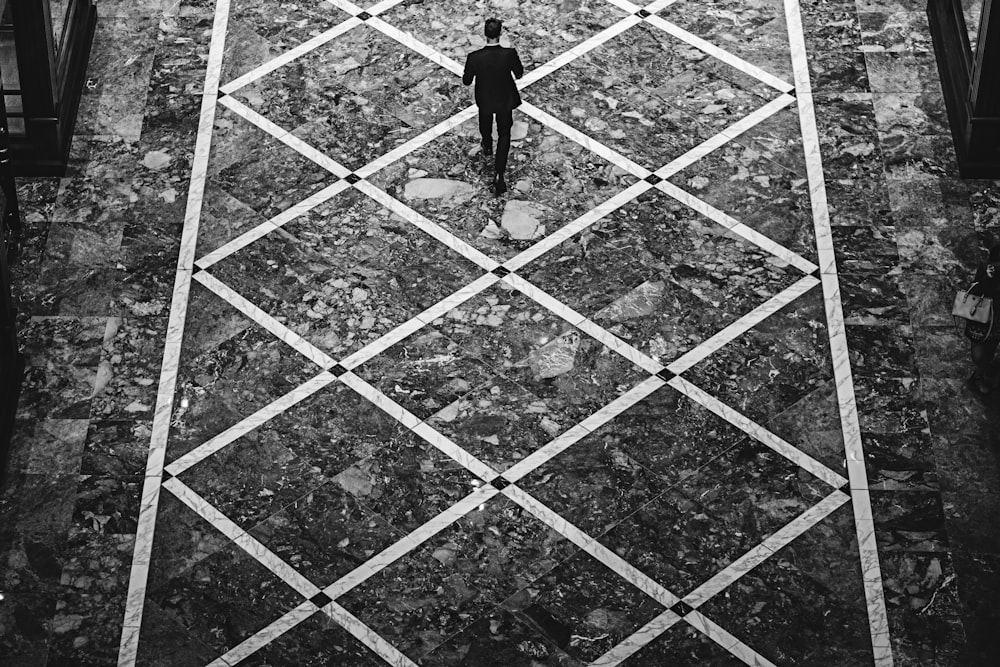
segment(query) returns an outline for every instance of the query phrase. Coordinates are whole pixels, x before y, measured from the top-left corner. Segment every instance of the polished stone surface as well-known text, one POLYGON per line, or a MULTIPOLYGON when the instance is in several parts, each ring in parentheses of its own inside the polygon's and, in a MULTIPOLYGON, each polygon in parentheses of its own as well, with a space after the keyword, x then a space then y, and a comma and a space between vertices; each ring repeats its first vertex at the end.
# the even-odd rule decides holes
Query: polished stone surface
POLYGON ((19 182, 27 239, 15 270, 27 371, 0 517, 0 661, 5 665, 467 665, 749 665, 986 667, 1000 661, 1000 483, 996 394, 980 397, 969 388, 967 344, 950 322, 950 299, 1000 232, 1000 190, 995 182, 958 180, 923 5, 909 0, 678 0, 635 7, 625 0, 503 1, 271 2, 260 0, 101 0, 99 27, 67 177, 19 182), (504 197, 491 194, 469 91, 458 82, 465 53, 482 45, 481 18, 496 13, 526 66, 504 197))

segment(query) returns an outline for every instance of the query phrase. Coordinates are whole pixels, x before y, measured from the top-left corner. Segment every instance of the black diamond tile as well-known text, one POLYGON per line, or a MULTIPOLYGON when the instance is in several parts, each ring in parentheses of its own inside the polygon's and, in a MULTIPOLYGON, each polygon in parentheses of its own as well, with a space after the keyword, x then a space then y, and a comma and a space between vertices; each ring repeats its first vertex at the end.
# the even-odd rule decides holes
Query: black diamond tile
POLYGON ((676 374, 666 369, 663 369, 655 375, 666 382, 668 382, 674 378, 676 374))
POLYGON ((650 12, 644 9, 641 9, 635 14, 641 18, 645 18, 649 16, 650 16, 650 12))
POLYGON ((501 476, 499 476, 490 482, 490 484, 501 491, 512 483, 501 476))
POLYGON ((683 601, 679 601, 671 607, 671 610, 679 616, 683 617, 692 611, 693 611, 693 607, 683 601))
POLYGON ((644 179, 644 180, 652 185, 656 185, 663 180, 663 179, 655 174, 651 174, 644 179))
POLYGON ((339 377, 348 372, 348 370, 338 363, 329 369, 329 372, 335 376, 335 377, 339 377))
POLYGON ((314 596, 309 600, 318 607, 321 608, 328 604, 333 600, 328 595, 321 591, 314 596))
POLYGON ((511 271, 500 265, 491 272, 501 278, 505 277, 511 273, 511 271))
POLYGON ((362 12, 356 16, 360 19, 360 20, 365 21, 372 17, 371 16, 368 12, 362 12))
POLYGON ((345 178, 346 181, 352 185, 362 180, 358 175, 354 173, 349 173, 345 178))

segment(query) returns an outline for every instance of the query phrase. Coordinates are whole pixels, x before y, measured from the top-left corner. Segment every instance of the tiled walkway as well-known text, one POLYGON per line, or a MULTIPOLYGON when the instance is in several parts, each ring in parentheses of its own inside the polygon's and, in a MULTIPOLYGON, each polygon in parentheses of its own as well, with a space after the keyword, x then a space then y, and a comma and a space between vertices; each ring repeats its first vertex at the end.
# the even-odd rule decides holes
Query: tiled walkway
POLYGON ((20 270, 30 368, 4 513, 8 520, 0 647, 15 664, 224 665, 988 665, 995 658, 1000 540, 995 398, 976 399, 965 386, 966 353, 947 316, 948 292, 965 279, 999 221, 997 184, 957 180, 922 7, 844 3, 570 0, 560 3, 385 0, 368 8, 344 0, 104 3, 73 172, 63 180, 24 183, 30 240, 20 270), (491 13, 500 16, 526 67, 505 196, 491 195, 461 65, 491 13))

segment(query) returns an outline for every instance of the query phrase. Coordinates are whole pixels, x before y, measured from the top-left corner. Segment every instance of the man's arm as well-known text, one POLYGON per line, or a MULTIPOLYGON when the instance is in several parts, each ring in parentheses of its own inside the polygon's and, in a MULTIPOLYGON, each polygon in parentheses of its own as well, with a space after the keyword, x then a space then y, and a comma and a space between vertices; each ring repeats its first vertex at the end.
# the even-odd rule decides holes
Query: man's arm
POLYGON ((472 53, 467 58, 465 65, 462 79, 464 85, 470 85, 473 81, 475 74, 474 70, 471 68, 470 63, 472 59, 472 53))
POLYGON ((511 70, 515 77, 519 79, 523 76, 524 70, 523 66, 521 62, 517 53, 516 49, 512 49, 513 62, 511 66, 511 70))

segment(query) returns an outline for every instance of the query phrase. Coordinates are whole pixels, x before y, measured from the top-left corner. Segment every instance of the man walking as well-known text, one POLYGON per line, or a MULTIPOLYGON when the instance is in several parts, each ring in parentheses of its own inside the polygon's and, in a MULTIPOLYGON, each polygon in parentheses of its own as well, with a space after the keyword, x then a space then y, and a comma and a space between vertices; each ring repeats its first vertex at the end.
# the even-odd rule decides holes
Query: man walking
POLYGON ((466 61, 462 82, 469 86, 475 78, 475 98, 479 111, 479 128, 482 139, 483 154, 488 157, 492 154, 492 128, 495 115, 498 135, 494 164, 495 176, 493 184, 494 193, 498 196, 507 190, 504 176, 509 152, 511 129, 513 124, 512 111, 522 103, 514 79, 523 76, 523 67, 514 48, 501 47, 499 43, 502 26, 500 19, 490 18, 485 21, 484 32, 488 42, 486 46, 469 54, 466 61))

